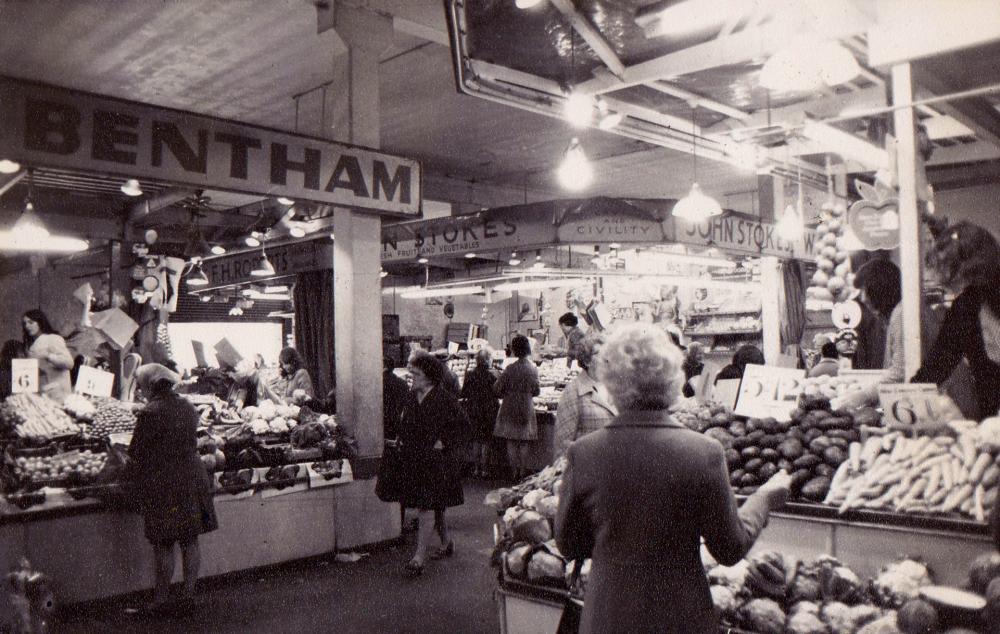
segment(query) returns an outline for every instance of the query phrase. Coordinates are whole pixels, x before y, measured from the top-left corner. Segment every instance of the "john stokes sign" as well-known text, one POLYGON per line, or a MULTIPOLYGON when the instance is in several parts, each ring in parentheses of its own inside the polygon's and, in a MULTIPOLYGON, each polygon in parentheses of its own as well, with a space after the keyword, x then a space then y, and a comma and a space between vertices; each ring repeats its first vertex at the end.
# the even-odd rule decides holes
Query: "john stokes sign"
POLYGON ((311 137, 23 81, 0 77, 0 157, 30 164, 92 171, 171 182, 177 184, 307 200, 408 216, 420 215, 420 167, 415 161, 311 137))

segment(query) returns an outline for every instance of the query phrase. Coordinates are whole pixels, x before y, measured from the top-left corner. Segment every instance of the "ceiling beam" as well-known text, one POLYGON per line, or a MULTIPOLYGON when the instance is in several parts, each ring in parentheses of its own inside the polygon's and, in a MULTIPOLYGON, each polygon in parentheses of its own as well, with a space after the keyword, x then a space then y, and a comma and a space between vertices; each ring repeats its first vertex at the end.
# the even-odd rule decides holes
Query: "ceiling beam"
POLYGON ((623 77, 625 70, 625 66, 600 32, 596 30, 586 17, 575 8, 572 0, 550 0, 551 4, 564 16, 569 20, 573 28, 594 51, 609 70, 617 77, 623 77))
POLYGON ((0 187, 0 197, 11 188, 23 179, 27 174, 27 170, 21 170, 18 172, 9 176, 5 182, 0 187))
POLYGON ((894 64, 937 55, 1000 41, 1000 4, 993 0, 966 0, 946 2, 939 0, 878 0, 878 20, 868 33, 869 63, 875 66, 887 67, 894 64))
POLYGON ((750 128, 784 124, 795 126, 802 125, 808 117, 819 120, 840 115, 846 110, 858 110, 885 107, 888 103, 885 90, 878 86, 872 86, 861 90, 842 94, 834 94, 775 109, 754 112, 750 117, 739 123, 728 121, 720 122, 705 130, 710 135, 730 132, 736 129, 734 125, 750 128))
POLYGON ((163 191, 145 200, 137 202, 130 207, 126 222, 130 224, 141 220, 145 223, 154 221, 150 220, 146 220, 147 217, 188 197, 197 194, 193 190, 181 188, 172 188, 163 191))
MULTIPOLYGON (((787 44, 789 37, 788 27, 786 21, 774 21, 759 27, 746 29, 738 33, 699 44, 625 68, 622 78, 597 77, 577 85, 578 90, 593 94, 600 94, 657 80, 671 78, 729 65, 738 64, 767 57, 787 44)), ((838 14, 838 18, 824 21, 824 35, 834 40, 864 32, 870 26, 859 11, 850 11, 838 14)))
POLYGON ((450 46, 449 36, 447 32, 404 18, 392 16, 392 25, 394 30, 400 33, 408 35, 430 42, 446 46, 450 46))
MULTIPOLYGON (((959 102, 941 102, 933 105, 943 113, 952 117, 972 130, 978 138, 1000 148, 1000 136, 987 126, 996 123, 997 117, 995 112, 984 106, 976 99, 966 99, 959 102)), ((926 72, 914 69, 914 82, 917 87, 914 99, 919 100, 939 95, 945 95, 953 91, 939 78, 926 72)))
POLYGON ((672 85, 664 81, 655 81, 645 85, 648 87, 659 92, 690 102, 694 102, 698 105, 735 119, 742 120, 750 119, 750 114, 735 108, 672 85))
POLYGON ((974 143, 953 145, 948 147, 935 147, 926 167, 943 166, 962 163, 968 163, 984 161, 995 161, 1000 159, 1000 147, 981 140, 974 143))

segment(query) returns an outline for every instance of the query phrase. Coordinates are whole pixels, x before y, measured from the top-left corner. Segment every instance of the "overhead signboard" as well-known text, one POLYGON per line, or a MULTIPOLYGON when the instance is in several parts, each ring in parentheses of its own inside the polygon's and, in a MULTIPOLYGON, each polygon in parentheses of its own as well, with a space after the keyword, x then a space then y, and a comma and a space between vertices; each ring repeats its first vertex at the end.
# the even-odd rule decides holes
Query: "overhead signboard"
POLYGON ((15 79, 0 77, 0 157, 28 164, 93 171, 191 186, 313 201, 404 216, 420 215, 421 186, 420 166, 416 161, 313 137, 15 79))
MULTIPOLYGON (((266 248, 266 255, 275 271, 275 277, 332 268, 332 244, 315 240, 303 243, 294 243, 266 248)), ((252 282, 260 282, 265 280, 250 275, 260 261, 261 250, 253 250, 204 260, 203 269, 210 282, 203 290, 252 282)))
POLYGON ((673 223, 673 230, 665 233, 674 236, 676 242, 692 245, 718 248, 724 251, 742 253, 753 255, 814 260, 818 242, 815 230, 805 229, 802 239, 794 241, 785 240, 780 236, 776 225, 736 215, 721 215, 699 222, 690 222, 671 218, 667 222, 673 223))

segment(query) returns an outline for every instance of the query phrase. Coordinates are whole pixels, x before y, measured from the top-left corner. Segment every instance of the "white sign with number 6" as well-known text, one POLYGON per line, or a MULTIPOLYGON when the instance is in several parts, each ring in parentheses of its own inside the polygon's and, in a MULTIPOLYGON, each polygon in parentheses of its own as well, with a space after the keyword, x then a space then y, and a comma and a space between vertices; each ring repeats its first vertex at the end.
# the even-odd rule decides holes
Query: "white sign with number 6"
POLYGON ((32 358, 25 359, 12 359, 12 378, 11 393, 37 393, 39 390, 39 370, 38 359, 32 358))
POLYGON ((883 384, 879 386, 879 398, 884 417, 888 423, 908 426, 912 426, 922 422, 927 423, 940 423, 946 412, 940 407, 938 387, 934 384, 883 384))

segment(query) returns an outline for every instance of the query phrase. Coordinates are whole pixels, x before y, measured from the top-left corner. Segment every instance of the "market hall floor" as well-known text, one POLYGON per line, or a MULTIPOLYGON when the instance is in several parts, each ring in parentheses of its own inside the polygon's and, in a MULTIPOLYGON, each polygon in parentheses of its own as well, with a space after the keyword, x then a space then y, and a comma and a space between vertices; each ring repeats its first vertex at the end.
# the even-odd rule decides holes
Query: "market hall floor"
POLYGON ((494 633, 499 630, 498 615, 493 595, 496 584, 495 570, 489 566, 495 511, 481 503, 490 487, 482 482, 468 480, 465 487, 466 505, 448 510, 448 518, 456 545, 455 556, 430 563, 422 576, 412 580, 402 579, 401 570, 412 550, 413 537, 408 535, 406 545, 381 546, 357 563, 318 561, 204 582, 191 614, 151 620, 126 615, 124 607, 138 604, 134 596, 67 615, 52 628, 56 633, 111 632, 178 633, 202 632, 223 633, 307 633, 311 632, 374 633, 494 633))

